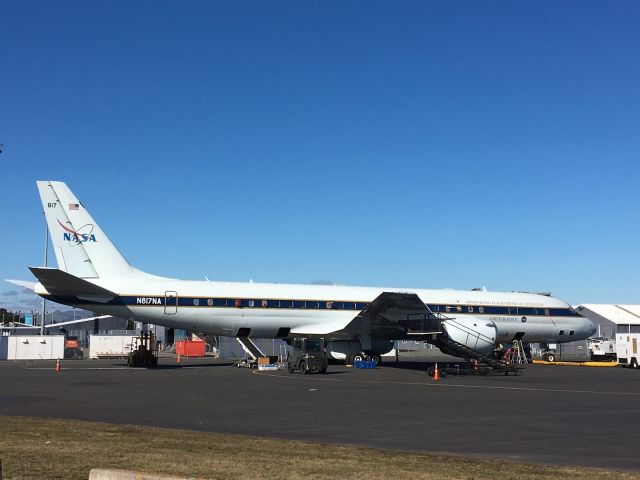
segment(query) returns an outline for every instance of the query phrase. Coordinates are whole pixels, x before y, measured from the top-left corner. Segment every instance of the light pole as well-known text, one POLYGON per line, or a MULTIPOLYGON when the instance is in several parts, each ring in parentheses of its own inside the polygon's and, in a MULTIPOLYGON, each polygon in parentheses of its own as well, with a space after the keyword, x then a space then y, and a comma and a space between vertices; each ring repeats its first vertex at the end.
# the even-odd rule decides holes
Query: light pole
MULTIPOLYGON (((45 245, 44 262, 44 266, 47 267, 48 265, 48 244, 49 234, 48 225, 45 217, 45 245)), ((42 310, 43 312, 40 333, 40 335, 44 335, 44 329, 46 318, 46 300, 43 296, 42 303, 42 310)))

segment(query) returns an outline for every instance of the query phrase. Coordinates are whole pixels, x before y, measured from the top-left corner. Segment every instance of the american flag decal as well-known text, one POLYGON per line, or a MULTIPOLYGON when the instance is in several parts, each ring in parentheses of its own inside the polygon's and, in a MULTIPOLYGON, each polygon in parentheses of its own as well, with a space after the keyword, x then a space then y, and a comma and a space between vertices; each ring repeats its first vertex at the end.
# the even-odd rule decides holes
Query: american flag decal
POLYGON ((79 204, 74 203, 70 203, 69 206, 69 210, 79 210, 79 204))

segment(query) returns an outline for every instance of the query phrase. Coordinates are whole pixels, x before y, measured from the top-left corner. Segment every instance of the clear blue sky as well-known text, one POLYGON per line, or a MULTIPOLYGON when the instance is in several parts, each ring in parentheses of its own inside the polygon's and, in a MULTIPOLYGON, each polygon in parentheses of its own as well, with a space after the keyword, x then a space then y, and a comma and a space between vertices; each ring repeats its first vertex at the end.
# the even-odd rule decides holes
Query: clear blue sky
MULTIPOLYGON (((26 265, 42 264, 44 227, 35 180, 52 179, 66 181, 131 263, 146 271, 179 278, 295 282, 326 280, 344 284, 410 287, 549 291, 570 302, 640 303, 638 241, 640 237, 640 3, 636 1, 305 2, 3 1, 0 6, 0 142, 5 146, 0 161, 6 216, 0 242, 0 278, 33 279, 26 265)), ((0 305, 19 300, 10 284, 1 283, 0 305)))

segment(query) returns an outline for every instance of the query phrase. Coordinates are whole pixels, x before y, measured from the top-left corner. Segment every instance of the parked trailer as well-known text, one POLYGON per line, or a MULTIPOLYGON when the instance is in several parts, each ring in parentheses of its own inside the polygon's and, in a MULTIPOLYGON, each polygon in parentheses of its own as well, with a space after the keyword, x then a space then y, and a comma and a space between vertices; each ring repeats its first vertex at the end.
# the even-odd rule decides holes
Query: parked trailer
POLYGON ((47 359, 61 359, 64 355, 64 335, 8 335, 0 337, 0 360, 24 360, 47 359))
POLYGON ((639 352, 640 334, 640 324, 618 324, 616 327, 616 351, 618 364, 625 367, 636 368, 640 368, 640 356, 639 352))
POLYGON ((590 352, 586 340, 572 342, 559 344, 553 343, 549 343, 546 349, 543 349, 542 355, 544 360, 550 362, 564 361, 585 362, 591 360, 590 352))
POLYGON ((136 348, 139 337, 135 335, 89 335, 89 356, 91 359, 106 358, 127 358, 132 350, 136 348))

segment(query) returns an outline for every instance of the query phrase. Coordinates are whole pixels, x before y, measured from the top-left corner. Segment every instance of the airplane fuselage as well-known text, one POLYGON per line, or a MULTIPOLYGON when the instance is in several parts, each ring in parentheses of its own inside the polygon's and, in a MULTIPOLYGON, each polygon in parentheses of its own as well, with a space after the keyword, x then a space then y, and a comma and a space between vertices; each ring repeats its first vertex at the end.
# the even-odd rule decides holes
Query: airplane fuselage
MULTIPOLYGON (((282 336, 283 332, 295 332, 311 325, 343 324, 352 319, 382 293, 387 291, 415 293, 435 313, 450 318, 462 319, 470 317, 484 319, 495 324, 497 331, 496 341, 508 342, 516 335, 528 342, 564 342, 585 338, 593 333, 593 324, 573 311, 569 305, 555 298, 531 293, 360 287, 324 285, 310 285, 190 281, 166 279, 135 281, 125 279, 108 281, 97 279, 93 282, 109 290, 118 291, 118 296, 107 303, 101 303, 89 298, 51 296, 41 287, 39 293, 57 302, 91 310, 97 313, 135 319, 139 321, 217 335, 234 336, 241 334, 256 338, 271 338, 282 336)), ((411 338, 407 334, 393 339, 411 338)))

